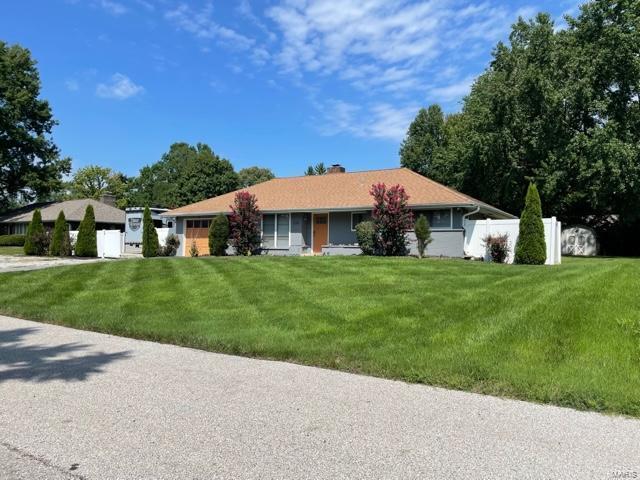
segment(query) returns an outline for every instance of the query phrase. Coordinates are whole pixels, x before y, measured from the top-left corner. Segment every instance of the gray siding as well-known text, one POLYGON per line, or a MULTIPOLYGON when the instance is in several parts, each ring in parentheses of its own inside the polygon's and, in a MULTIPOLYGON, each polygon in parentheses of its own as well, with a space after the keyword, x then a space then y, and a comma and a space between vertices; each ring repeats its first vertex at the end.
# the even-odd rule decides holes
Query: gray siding
POLYGON ((187 251, 185 244, 185 219, 180 217, 176 219, 175 229, 176 227, 176 234, 180 242, 180 245, 176 254, 178 256, 185 256, 187 251))
MULTIPOLYGON (((460 257, 464 256, 464 230, 450 230, 448 231, 431 231, 432 241, 427 247, 426 252, 426 256, 460 257)), ((410 254, 417 255, 417 242, 414 232, 409 232, 407 236, 409 241, 410 254)))
POLYGON ((331 212, 329 216, 329 245, 350 245, 357 244, 357 240, 355 232, 351 230, 351 212, 331 212))

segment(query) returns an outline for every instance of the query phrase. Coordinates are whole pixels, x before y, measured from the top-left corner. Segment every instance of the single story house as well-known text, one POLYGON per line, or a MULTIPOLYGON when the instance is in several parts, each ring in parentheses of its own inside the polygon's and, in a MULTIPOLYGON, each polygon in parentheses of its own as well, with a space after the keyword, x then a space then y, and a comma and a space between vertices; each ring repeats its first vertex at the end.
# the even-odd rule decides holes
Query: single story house
MULTIPOLYGON (((243 189, 255 195, 262 215, 261 229, 263 253, 277 255, 360 254, 355 229, 357 224, 371 216, 373 199, 369 192, 373 184, 402 185, 409 196, 409 206, 416 215, 425 214, 431 226, 433 242, 427 247, 427 253, 433 256, 464 257, 464 218, 481 219, 509 219, 515 216, 445 186, 405 168, 398 168, 347 173, 341 165, 333 165, 325 175, 278 178, 243 189)), ((187 255, 194 242, 200 254, 208 254, 208 229, 211 219, 217 214, 228 214, 234 201, 235 191, 175 209, 162 214, 176 218, 176 232, 180 240, 179 255, 187 255)), ((416 252, 415 235, 410 231, 408 238, 412 251, 416 252)))
POLYGON ((27 228, 32 219, 34 210, 40 209, 43 223, 46 228, 53 228, 60 211, 64 211, 66 221, 70 226, 70 230, 77 230, 81 221, 84 217, 87 206, 92 204, 94 211, 97 230, 119 230, 123 233, 125 226, 125 212, 115 207, 114 197, 105 194, 100 201, 92 199, 81 199, 58 202, 50 202, 36 203, 17 209, 0 214, 0 235, 11 234, 26 234, 27 228))

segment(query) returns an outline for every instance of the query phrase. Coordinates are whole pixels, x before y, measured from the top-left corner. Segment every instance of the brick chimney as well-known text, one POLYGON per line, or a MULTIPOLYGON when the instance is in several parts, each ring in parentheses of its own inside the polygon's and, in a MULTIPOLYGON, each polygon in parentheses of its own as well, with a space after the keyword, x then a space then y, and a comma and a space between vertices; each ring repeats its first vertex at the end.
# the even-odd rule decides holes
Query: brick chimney
POLYGON ((107 205, 115 207, 116 205, 116 196, 110 193, 105 193, 100 196, 100 197, 99 201, 107 205))
POLYGON ((327 171, 328 174, 343 173, 347 172, 346 171, 345 167, 339 164, 332 164, 327 171))

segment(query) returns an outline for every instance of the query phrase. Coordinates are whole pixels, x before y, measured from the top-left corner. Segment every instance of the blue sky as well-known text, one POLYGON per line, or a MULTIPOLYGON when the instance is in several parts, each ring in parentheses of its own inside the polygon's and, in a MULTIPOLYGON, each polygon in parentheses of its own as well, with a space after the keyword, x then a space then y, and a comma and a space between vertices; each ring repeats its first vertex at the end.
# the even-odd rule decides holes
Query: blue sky
POLYGON ((564 13, 576 14, 576 0, 534 2, 486 0, 471 2, 436 0, 421 2, 374 0, 190 1, 156 0, 23 0, 5 3, 0 21, 0 39, 28 47, 39 64, 43 87, 42 96, 49 100, 59 123, 53 135, 63 154, 72 157, 74 168, 90 164, 104 165, 134 176, 142 166, 157 161, 173 141, 206 142, 220 155, 230 159, 237 169, 254 165, 270 167, 278 176, 301 175, 309 163, 342 163, 349 171, 398 166, 398 147, 409 123, 419 108, 438 101, 448 112, 457 111, 475 76, 485 69, 496 41, 507 38, 511 24, 521 15, 528 17, 545 10, 560 20, 564 13))

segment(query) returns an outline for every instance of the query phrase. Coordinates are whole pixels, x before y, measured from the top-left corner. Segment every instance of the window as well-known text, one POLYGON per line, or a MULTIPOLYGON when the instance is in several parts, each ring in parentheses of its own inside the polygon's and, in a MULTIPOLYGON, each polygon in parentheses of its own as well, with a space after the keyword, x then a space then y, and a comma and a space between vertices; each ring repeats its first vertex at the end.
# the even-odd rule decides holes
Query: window
POLYGON ((277 214, 277 237, 276 248, 289 248, 289 214, 277 214))
POLYGON ((429 222, 432 228, 437 228, 442 229, 447 228, 451 228, 451 209, 445 210, 438 210, 430 212, 429 222))
POLYGON ((351 215, 351 231, 355 231, 357 225, 362 222, 365 221, 370 220, 371 216, 372 215, 368 212, 352 212, 351 215))
POLYGON ((443 209, 441 210, 417 210, 413 212, 415 221, 421 215, 425 215, 429 223, 431 229, 438 230, 451 229, 451 209, 443 209))
POLYGON ((206 220, 202 219, 204 220, 187 220, 186 223, 186 227, 189 228, 209 228, 210 220, 206 220))
POLYGON ((265 248, 289 248, 290 214, 264 214, 262 222, 262 246, 265 248))
POLYGON ((271 214, 263 214, 262 233, 262 243, 264 248, 275 248, 275 215, 271 214))

